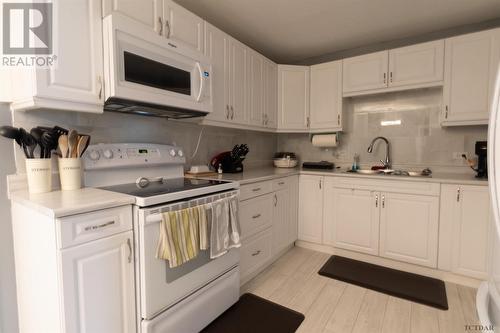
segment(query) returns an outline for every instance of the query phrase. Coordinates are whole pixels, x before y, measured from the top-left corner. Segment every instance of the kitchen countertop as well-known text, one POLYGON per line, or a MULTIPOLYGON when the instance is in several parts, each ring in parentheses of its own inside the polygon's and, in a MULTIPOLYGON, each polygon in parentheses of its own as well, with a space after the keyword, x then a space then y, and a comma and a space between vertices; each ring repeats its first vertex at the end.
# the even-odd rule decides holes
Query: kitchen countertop
POLYGON ((230 174, 224 174, 213 177, 215 179, 233 181, 238 181, 241 185, 283 177, 302 174, 326 176, 349 177, 371 179, 381 179, 393 181, 405 181, 428 182, 447 184, 454 184, 473 185, 488 186, 488 181, 484 179, 478 179, 474 177, 473 173, 433 173, 432 177, 415 177, 395 176, 373 175, 361 175, 353 173, 346 173, 345 169, 323 170, 319 170, 295 168, 291 169, 267 167, 262 168, 248 169, 242 173, 230 174))
POLYGON ((10 196, 11 200, 33 209, 42 214, 53 218, 57 218, 109 208, 132 204, 136 201, 132 196, 94 188, 81 188, 83 189, 72 191, 56 191, 38 194, 31 194, 26 191, 11 192, 10 196))

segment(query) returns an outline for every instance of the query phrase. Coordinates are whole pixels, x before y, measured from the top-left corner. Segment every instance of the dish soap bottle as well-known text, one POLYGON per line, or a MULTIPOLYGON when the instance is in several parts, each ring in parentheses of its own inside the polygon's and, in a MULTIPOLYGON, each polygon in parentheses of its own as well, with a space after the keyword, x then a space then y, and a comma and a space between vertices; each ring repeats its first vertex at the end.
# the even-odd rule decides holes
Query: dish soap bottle
POLYGON ((356 172, 358 169, 359 171, 359 154, 357 153, 355 153, 353 159, 353 163, 351 169, 351 171, 356 172))

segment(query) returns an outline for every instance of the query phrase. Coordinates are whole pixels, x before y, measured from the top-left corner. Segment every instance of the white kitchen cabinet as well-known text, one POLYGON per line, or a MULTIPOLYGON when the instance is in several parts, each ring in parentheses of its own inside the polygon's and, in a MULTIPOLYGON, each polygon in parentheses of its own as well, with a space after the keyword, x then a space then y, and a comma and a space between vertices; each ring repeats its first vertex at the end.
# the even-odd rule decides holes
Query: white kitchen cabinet
POLYGON ((248 100, 248 107, 249 121, 250 125, 260 126, 264 126, 264 101, 264 57, 257 53, 251 50, 248 50, 248 100))
POLYGON ((176 46, 181 45, 189 48, 198 52, 203 53, 204 49, 204 20, 171 0, 162 0, 163 28, 160 28, 161 34, 167 38, 169 42, 176 46))
POLYGON ((103 0, 103 17, 110 15, 114 12, 118 12, 151 27, 153 30, 159 31, 163 26, 163 20, 161 10, 161 0, 103 0))
POLYGON ((441 85, 443 80, 444 56, 444 40, 439 40, 390 50, 389 53, 389 87, 394 87, 412 85, 429 84, 434 82, 441 85))
POLYGON ((278 65, 278 130, 292 132, 307 132, 309 127, 309 112, 310 72, 308 66, 300 66, 278 65))
POLYGON ((379 255, 379 222, 380 214, 379 210, 380 202, 380 193, 368 190, 339 188, 335 188, 335 183, 332 178, 326 178, 325 183, 323 228, 323 243, 332 246, 349 250, 375 255, 379 255))
POLYGON ((229 43, 229 51, 230 59, 229 63, 230 67, 229 74, 229 97, 230 97, 228 106, 229 110, 229 118, 230 120, 240 124, 244 124, 248 123, 246 103, 247 93, 247 88, 248 80, 246 67, 247 59, 247 48, 242 44, 234 39, 231 39, 229 43))
POLYGON ((388 50, 349 58, 343 60, 343 94, 347 93, 386 88, 388 79, 388 50))
POLYGON ((441 194, 440 235, 439 268, 445 270, 479 279, 488 279, 488 272, 489 253, 492 245, 492 219, 488 186, 456 185, 442 185, 441 194))
POLYGON ((206 116, 206 119, 220 122, 229 121, 229 47, 230 36, 207 22, 205 22, 205 54, 209 59, 212 65, 211 82, 212 112, 206 116))
POLYGON ((289 205, 289 239, 288 244, 294 243, 298 238, 298 218, 299 196, 299 176, 291 176, 293 177, 288 177, 289 183, 290 202, 289 205))
POLYGON ((265 58, 264 63, 264 126, 268 128, 276 129, 278 122, 278 65, 271 61, 265 58))
POLYGON ((135 332, 135 315, 134 263, 132 248, 134 234, 130 231, 67 249, 61 251, 62 279, 62 284, 65 291, 63 299, 65 332, 135 332))
POLYGON ((290 203, 290 197, 288 187, 284 187, 286 188, 281 189, 273 194, 273 227, 272 231, 273 235, 273 249, 272 254, 277 254, 281 251, 288 245, 290 228, 289 224, 290 218, 290 212, 291 208, 290 203))
POLYGON ((301 175, 299 182, 299 208, 298 231, 298 239, 306 241, 320 244, 322 243, 323 223, 323 209, 324 177, 320 176, 306 175, 301 175))
POLYGON ((437 267, 438 236, 439 210, 439 197, 406 194, 381 192, 380 235, 380 255, 383 257, 435 268, 437 267))
POLYGON ((488 124, 490 107, 500 56, 500 29, 494 29, 445 39, 445 63, 444 98, 441 125, 445 126, 460 125, 471 125, 488 124))
POLYGON ((42 108, 97 113, 102 113, 104 100, 103 63, 102 30, 102 6, 100 0, 75 0, 73 1, 57 1, 53 3, 55 16, 53 30, 57 32, 57 46, 54 50, 57 57, 57 65, 54 69, 22 70, 16 71, 15 77, 12 81, 12 100, 11 109, 16 110, 38 109, 42 108))
POLYGON ((310 71, 310 126, 311 130, 321 130, 342 131, 342 61, 334 61, 327 63, 311 66, 310 71))

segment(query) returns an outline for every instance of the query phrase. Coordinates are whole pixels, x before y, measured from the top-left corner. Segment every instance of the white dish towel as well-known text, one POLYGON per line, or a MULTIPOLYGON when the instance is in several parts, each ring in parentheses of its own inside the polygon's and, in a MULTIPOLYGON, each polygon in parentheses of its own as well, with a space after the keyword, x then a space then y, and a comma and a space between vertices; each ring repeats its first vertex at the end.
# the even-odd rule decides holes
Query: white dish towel
POLYGON ((221 199, 207 205, 207 221, 210 226, 210 258, 214 259, 227 253, 228 250, 232 248, 237 248, 241 246, 240 235, 240 231, 238 207, 238 200, 237 196, 232 196, 232 197, 221 199))

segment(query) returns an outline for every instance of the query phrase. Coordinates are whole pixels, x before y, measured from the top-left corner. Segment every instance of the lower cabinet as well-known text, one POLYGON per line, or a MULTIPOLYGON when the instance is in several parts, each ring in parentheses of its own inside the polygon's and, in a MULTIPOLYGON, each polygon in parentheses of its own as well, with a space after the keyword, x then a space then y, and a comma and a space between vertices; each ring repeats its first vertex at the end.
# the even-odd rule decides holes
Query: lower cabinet
POLYGON ((437 264, 438 238, 439 208, 439 197, 393 193, 381 193, 380 218, 380 256, 410 263, 436 268, 437 264))
POLYGON ((491 236, 493 229, 489 191, 487 186, 458 185, 442 185, 441 196, 439 251, 439 260, 438 267, 443 270, 480 279, 488 279, 488 263, 493 240, 491 236))
POLYGON ((62 277, 64 293, 63 299, 64 305, 64 318, 65 332, 135 332, 135 315, 134 265, 133 254, 131 250, 133 242, 133 233, 130 231, 67 249, 61 251, 62 277))
POLYGON ((379 209, 380 193, 367 190, 335 188, 332 179, 327 179, 325 182, 324 204, 323 243, 329 245, 336 247, 365 253, 375 255, 379 255, 379 209))
POLYGON ((323 216, 324 176, 305 175, 301 175, 299 183, 299 208, 298 219, 299 223, 298 228, 298 239, 315 243, 322 243, 323 221, 323 216))

